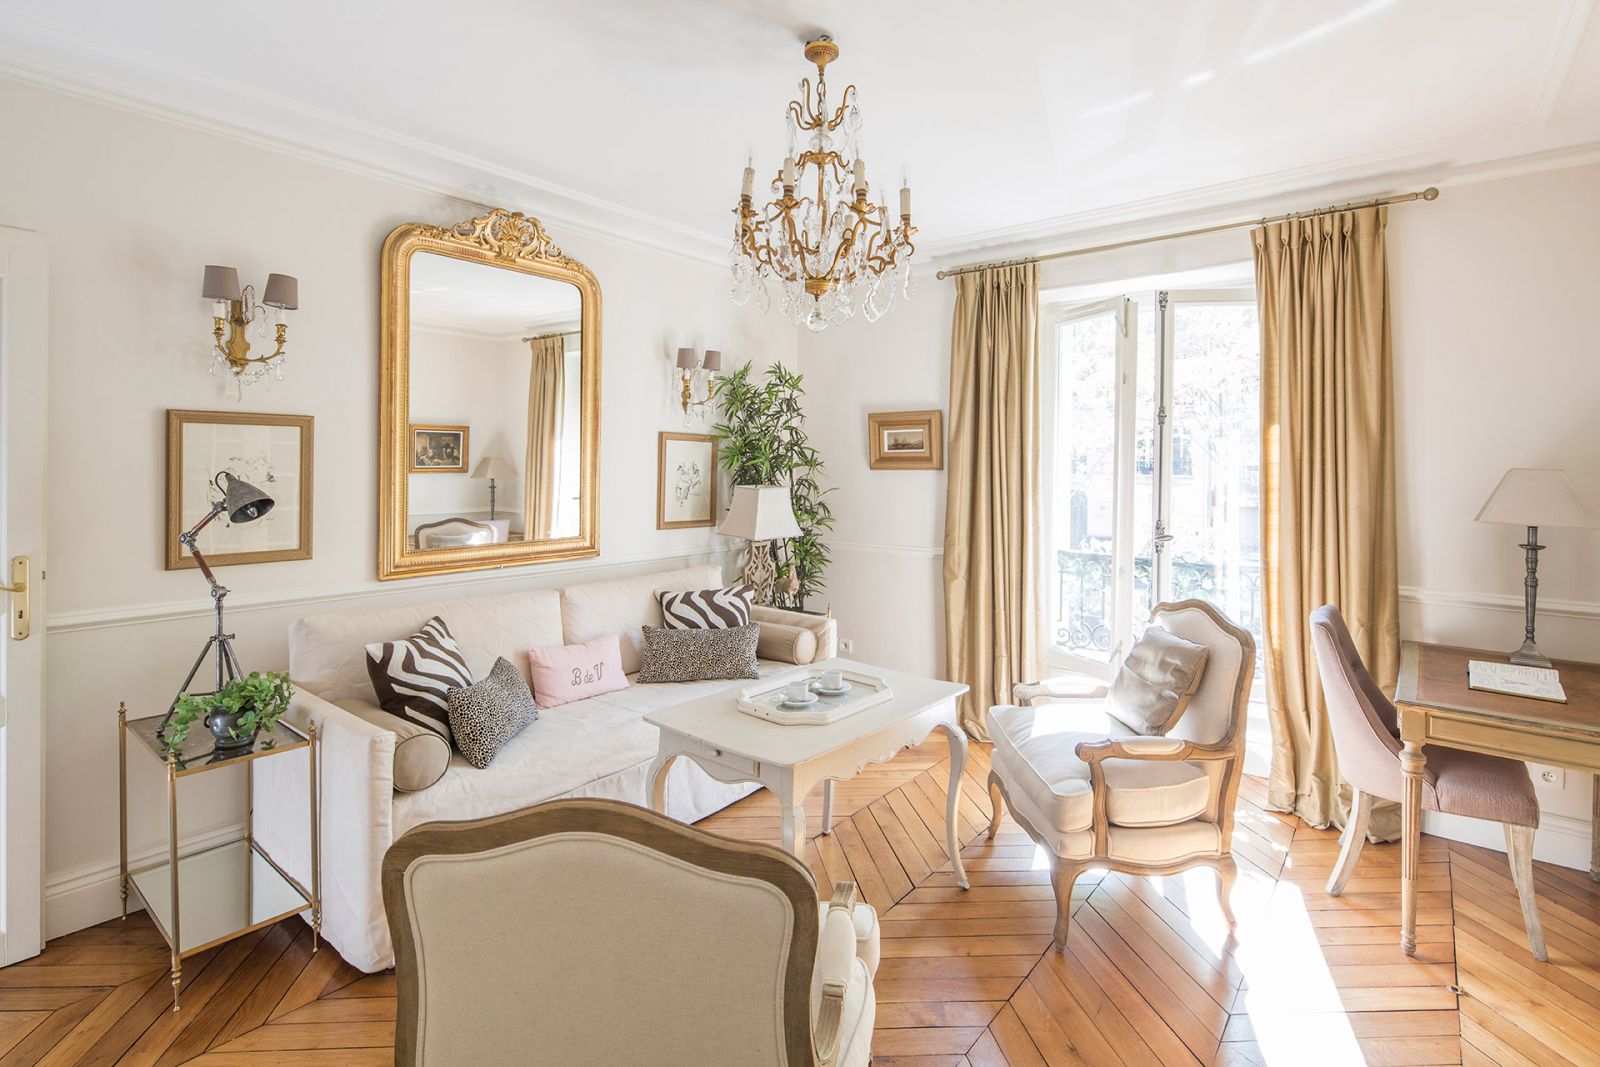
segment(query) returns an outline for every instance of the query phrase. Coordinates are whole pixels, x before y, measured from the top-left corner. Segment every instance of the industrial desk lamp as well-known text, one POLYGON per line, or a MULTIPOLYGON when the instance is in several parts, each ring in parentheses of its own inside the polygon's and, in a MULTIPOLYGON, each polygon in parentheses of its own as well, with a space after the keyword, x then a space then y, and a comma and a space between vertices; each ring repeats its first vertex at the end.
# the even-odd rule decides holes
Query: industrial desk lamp
POLYGON ((187 691, 208 655, 214 652, 216 661, 216 686, 219 691, 226 682, 240 677, 241 673, 231 645, 234 635, 224 632, 224 600, 229 590, 218 582, 197 544, 199 533, 220 515, 226 514, 230 523, 246 523, 261 518, 273 508, 275 501, 271 496, 227 471, 222 471, 213 480, 222 495, 196 524, 179 537, 179 543, 190 550, 199 569, 210 585, 215 614, 215 632, 209 637, 156 731, 156 737, 164 739, 164 730, 174 713, 178 697, 187 691))
POLYGON ((1564 470, 1512 468, 1501 480, 1476 517, 1479 522, 1511 524, 1526 527, 1527 541, 1519 546, 1525 551, 1525 638, 1521 647, 1508 657, 1512 664, 1549 668, 1552 662, 1539 652, 1535 643, 1538 553, 1545 547, 1537 542, 1540 526, 1584 527, 1593 528, 1600 524, 1576 492, 1564 470))

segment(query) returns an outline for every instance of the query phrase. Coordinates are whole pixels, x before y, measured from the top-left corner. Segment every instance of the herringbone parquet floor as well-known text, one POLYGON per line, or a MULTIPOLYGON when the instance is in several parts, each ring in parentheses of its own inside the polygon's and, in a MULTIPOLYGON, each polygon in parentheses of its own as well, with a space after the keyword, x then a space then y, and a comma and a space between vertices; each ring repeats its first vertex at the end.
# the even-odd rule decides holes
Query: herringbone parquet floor
MULTIPOLYGON (((1260 783, 1247 779, 1236 832, 1238 935, 1228 939, 1208 871, 1170 878, 1084 877, 1067 954, 1050 950, 1053 904, 1044 865, 1014 824, 985 840, 987 750, 975 744, 965 783, 961 834, 973 890, 963 893, 943 868, 944 746, 935 740, 838 787, 833 834, 808 842, 806 857, 821 886, 852 877, 883 916, 883 960, 877 981, 876 1067, 1029 1067, 1075 1065, 1495 1064, 1544 1067, 1600 1063, 1600 890, 1581 873, 1540 865, 1536 876, 1551 963, 1531 960, 1503 856, 1482 849, 1425 839, 1418 956, 1408 961, 1397 949, 1398 847, 1368 847, 1344 897, 1328 898, 1321 889, 1337 850, 1336 836, 1262 809, 1260 783)), ((0 971, 0 1062, 8 1064, 381 1064, 392 1062, 394 978, 360 974, 327 949, 311 955, 306 927, 296 918, 188 961, 184 1011, 171 1013, 165 949, 149 923, 135 915, 58 939, 36 960, 0 971)), ((769 794, 760 793, 706 820, 705 827, 733 836, 777 842, 778 811, 769 794)))

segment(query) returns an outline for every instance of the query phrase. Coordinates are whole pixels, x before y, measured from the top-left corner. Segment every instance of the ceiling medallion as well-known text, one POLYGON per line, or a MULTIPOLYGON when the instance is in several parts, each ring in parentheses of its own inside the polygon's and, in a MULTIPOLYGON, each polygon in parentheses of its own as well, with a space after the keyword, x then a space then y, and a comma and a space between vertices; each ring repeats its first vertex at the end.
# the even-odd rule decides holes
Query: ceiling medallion
POLYGON ((859 308, 870 323, 891 310, 898 294, 911 295, 912 227, 909 186, 902 184, 899 199, 899 227, 891 228, 887 196, 880 191, 878 203, 870 200, 865 163, 859 152, 862 122, 855 85, 848 86, 830 115, 824 68, 839 55, 838 46, 826 35, 805 44, 804 55, 817 69, 816 94, 812 96, 809 77, 799 82, 800 97, 787 107, 788 154, 769 188, 780 195, 758 210, 753 205, 754 167, 746 165, 731 249, 732 299, 741 306, 752 298, 763 312, 769 305, 767 278, 779 282, 781 309, 788 318, 816 332, 851 318, 859 308))

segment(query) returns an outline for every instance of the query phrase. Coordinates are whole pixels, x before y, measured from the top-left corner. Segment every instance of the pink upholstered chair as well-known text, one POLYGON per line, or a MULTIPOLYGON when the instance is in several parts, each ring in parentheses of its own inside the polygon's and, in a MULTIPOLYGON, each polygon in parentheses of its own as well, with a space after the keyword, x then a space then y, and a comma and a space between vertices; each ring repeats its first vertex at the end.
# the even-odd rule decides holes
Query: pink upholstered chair
MULTIPOLYGON (((1366 669, 1337 608, 1327 604, 1310 613, 1312 637, 1341 774, 1353 789, 1350 815, 1342 835, 1340 856, 1327 885, 1329 895, 1340 895, 1353 871, 1365 840, 1374 798, 1399 801, 1402 795, 1398 714, 1366 669)), ((1502 822, 1513 881, 1517 889, 1533 956, 1542 961, 1547 958, 1536 906, 1532 866, 1532 845, 1540 811, 1526 765, 1519 761, 1442 746, 1426 746, 1422 806, 1427 810, 1502 822)))

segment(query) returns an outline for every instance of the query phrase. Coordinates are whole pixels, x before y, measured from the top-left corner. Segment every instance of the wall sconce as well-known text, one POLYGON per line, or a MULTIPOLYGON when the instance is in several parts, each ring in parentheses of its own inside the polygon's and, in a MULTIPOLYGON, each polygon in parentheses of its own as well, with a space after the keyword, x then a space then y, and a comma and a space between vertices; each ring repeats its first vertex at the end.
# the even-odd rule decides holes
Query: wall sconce
POLYGON ((286 312, 298 309, 298 283, 296 277, 269 273, 260 305, 256 303, 254 285, 240 288, 238 270, 228 266, 206 265, 202 296, 213 302, 214 359, 211 368, 212 375, 226 367, 242 385, 259 381, 271 366, 278 380, 283 380, 286 355, 286 312), (267 355, 251 356, 247 329, 253 324, 257 325, 257 337, 266 340, 268 320, 275 329, 276 348, 267 355), (224 340, 225 322, 228 326, 228 337, 224 340))
POLYGON ((717 350, 706 350, 703 359, 697 362, 695 348, 679 348, 677 356, 676 367, 681 386, 681 405, 686 424, 694 418, 703 418, 707 407, 712 400, 715 380, 721 369, 721 353, 717 350))

